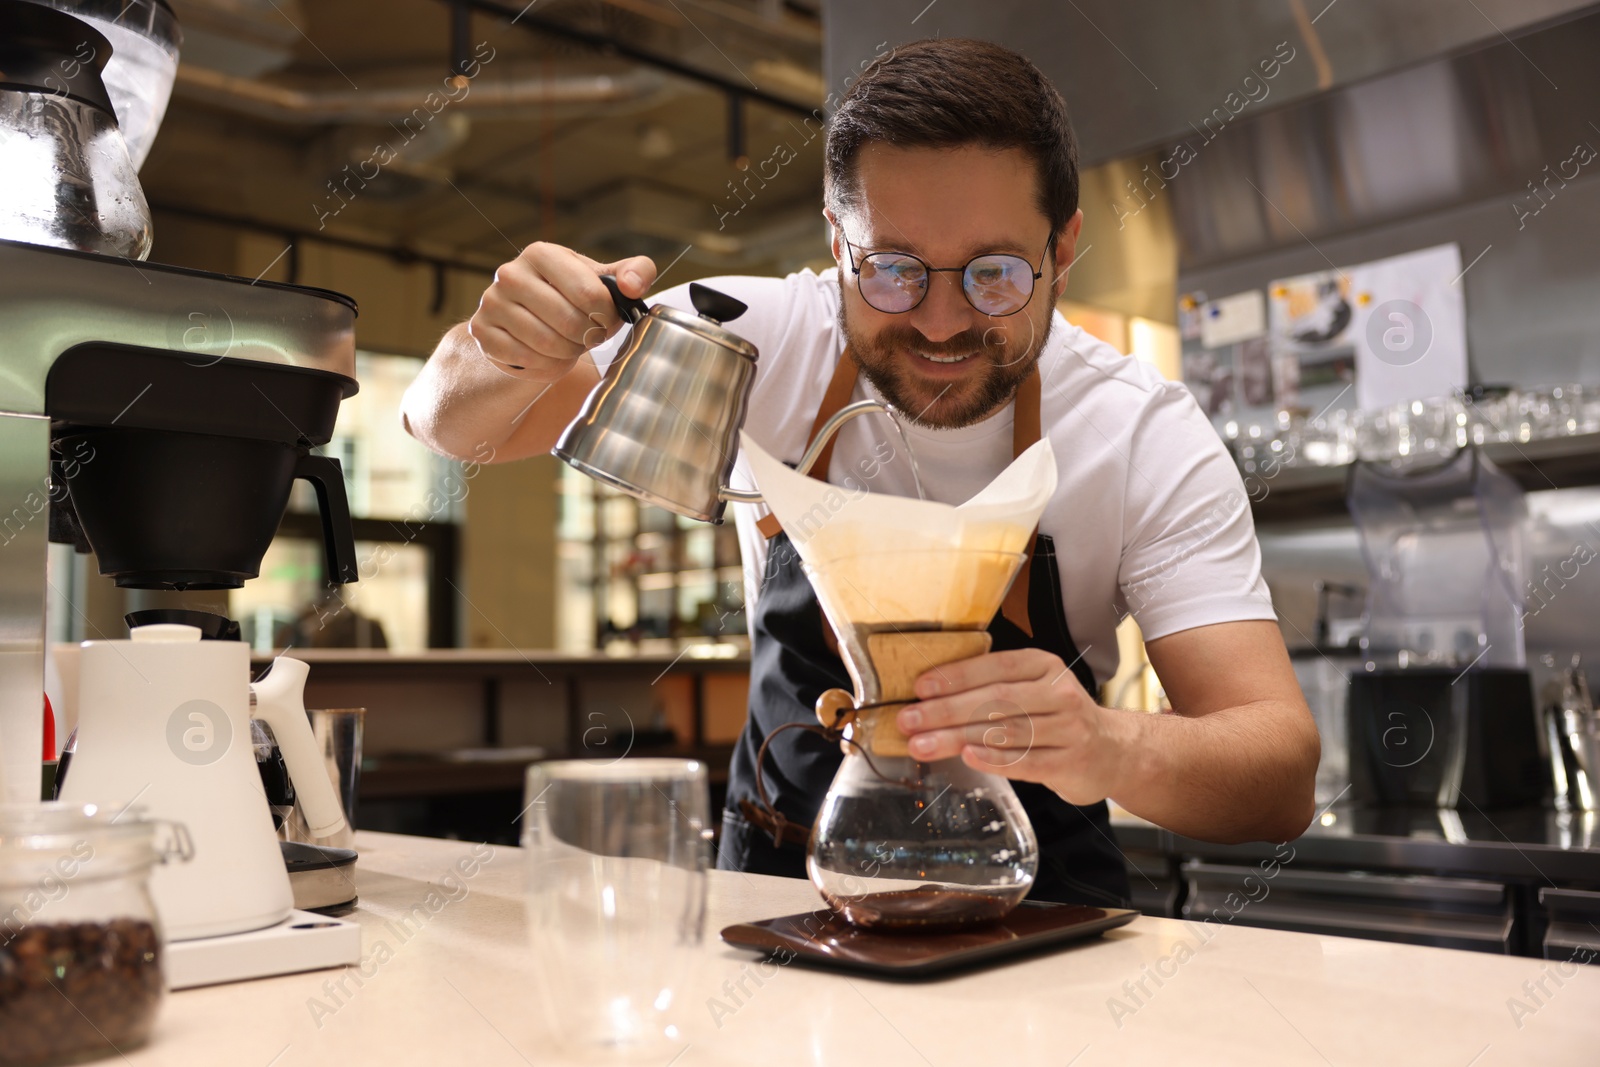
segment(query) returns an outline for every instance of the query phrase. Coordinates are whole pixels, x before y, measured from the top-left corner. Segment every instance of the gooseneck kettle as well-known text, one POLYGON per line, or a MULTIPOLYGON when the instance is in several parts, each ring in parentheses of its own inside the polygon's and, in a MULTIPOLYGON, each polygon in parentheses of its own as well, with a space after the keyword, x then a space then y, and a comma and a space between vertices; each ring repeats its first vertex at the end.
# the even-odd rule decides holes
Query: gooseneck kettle
MULTIPOLYGON (((642 500, 698 520, 721 523, 726 502, 760 503, 760 493, 727 487, 737 454, 737 436, 745 421, 759 357, 756 346, 722 326, 747 311, 745 303, 698 283, 688 287, 696 315, 660 304, 651 306, 622 294, 613 276, 601 275, 619 314, 632 330, 626 342, 552 452, 576 469, 642 500)), ((885 404, 869 398, 846 406, 823 426, 796 469, 807 473, 827 442, 845 421, 874 410, 894 415, 885 404)))

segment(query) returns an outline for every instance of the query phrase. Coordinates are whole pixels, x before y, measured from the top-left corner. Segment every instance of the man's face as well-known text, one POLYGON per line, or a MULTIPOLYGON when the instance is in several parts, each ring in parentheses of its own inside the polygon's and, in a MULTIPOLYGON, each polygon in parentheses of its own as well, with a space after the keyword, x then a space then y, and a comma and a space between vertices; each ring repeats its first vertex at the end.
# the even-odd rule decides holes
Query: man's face
POLYGON ((905 148, 870 143, 858 156, 859 208, 833 222, 833 252, 840 266, 841 326, 870 383, 898 410, 917 423, 941 429, 974 424, 1007 403, 1033 366, 1047 338, 1054 302, 1065 283, 1081 223, 1081 212, 1059 233, 1048 257, 1049 222, 1037 208, 1037 167, 1022 150, 905 148), (1021 256, 1042 273, 1026 306, 1010 316, 992 316, 976 310, 964 295, 960 271, 930 274, 927 293, 917 307, 900 314, 883 313, 864 302, 852 267, 868 253, 889 251, 914 254, 932 267, 961 267, 980 253, 1006 253, 1021 256))

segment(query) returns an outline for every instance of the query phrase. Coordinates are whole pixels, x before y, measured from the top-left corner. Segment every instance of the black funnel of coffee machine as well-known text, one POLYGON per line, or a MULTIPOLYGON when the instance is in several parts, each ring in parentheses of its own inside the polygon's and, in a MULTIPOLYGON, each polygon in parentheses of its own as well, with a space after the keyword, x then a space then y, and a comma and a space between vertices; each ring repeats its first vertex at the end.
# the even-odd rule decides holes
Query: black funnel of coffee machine
POLYGON ((64 352, 53 365, 46 383, 46 407, 52 417, 52 476, 67 492, 53 494, 52 539, 85 542, 95 552, 100 571, 124 588, 235 589, 259 573, 260 562, 281 523, 295 479, 308 480, 315 489, 322 518, 328 581, 343 584, 358 580, 354 541, 340 464, 310 450, 330 440, 340 401, 357 390, 354 379, 325 371, 223 357, 197 359, 170 352, 95 342, 64 352))

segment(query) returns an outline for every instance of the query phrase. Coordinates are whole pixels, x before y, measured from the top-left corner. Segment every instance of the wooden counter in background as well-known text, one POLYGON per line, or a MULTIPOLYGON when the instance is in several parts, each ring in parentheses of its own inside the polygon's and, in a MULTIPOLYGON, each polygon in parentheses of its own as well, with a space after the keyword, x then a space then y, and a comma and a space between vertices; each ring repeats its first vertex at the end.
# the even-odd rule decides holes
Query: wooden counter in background
MULTIPOLYGON (((292 650, 290 654, 310 664, 305 703, 308 708, 367 708, 360 801, 366 811, 379 814, 372 803, 459 797, 467 810, 476 810, 472 795, 520 793, 524 766, 536 758, 674 755, 705 760, 719 800, 732 748, 746 717, 749 653, 732 644, 702 643, 673 654, 586 655, 537 650, 435 650, 407 655, 377 650, 292 650)), ((357 818, 363 827, 420 829, 390 807, 387 819, 357 818)), ((253 668, 259 673, 271 661, 258 657, 253 668)))

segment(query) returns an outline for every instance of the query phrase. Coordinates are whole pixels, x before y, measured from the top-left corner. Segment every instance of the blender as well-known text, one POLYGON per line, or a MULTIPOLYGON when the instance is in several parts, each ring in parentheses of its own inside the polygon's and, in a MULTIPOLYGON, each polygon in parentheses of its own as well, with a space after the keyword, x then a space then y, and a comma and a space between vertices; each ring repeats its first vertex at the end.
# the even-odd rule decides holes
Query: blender
POLYGON ((1541 755, 1540 732, 1525 655, 1523 594, 1527 576, 1524 530, 1527 514, 1523 489, 1475 448, 1463 449, 1441 463, 1399 469, 1385 464, 1357 463, 1350 473, 1348 497, 1369 575, 1362 667, 1350 675, 1347 720, 1351 802, 1359 806, 1434 809, 1511 807, 1541 803, 1550 788, 1549 766, 1541 755))

